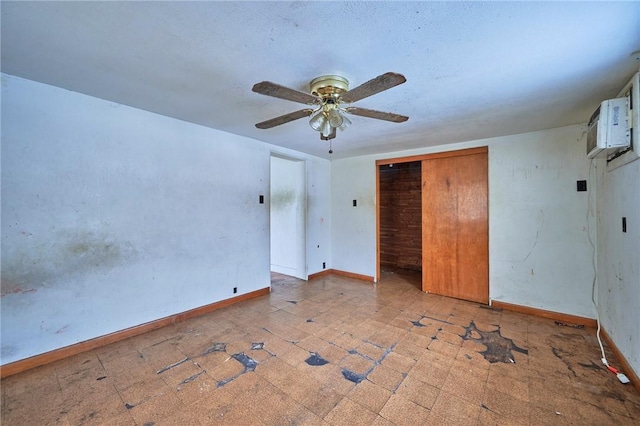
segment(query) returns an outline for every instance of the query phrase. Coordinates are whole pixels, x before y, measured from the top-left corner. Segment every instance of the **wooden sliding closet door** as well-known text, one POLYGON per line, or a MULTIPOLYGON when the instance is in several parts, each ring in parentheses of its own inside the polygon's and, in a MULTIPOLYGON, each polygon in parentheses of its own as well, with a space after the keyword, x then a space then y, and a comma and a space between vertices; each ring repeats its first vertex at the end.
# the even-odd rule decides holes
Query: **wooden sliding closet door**
POLYGON ((488 304, 488 164, 487 147, 455 152, 444 153, 422 161, 422 291, 488 304))

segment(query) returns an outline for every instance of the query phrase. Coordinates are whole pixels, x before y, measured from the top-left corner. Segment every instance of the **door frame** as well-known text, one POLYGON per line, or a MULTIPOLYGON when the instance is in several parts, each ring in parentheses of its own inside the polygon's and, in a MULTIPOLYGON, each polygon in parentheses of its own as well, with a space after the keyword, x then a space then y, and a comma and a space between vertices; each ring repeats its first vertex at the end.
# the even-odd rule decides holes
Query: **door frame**
MULTIPOLYGON (((376 209, 376 269, 375 282, 379 282, 381 274, 380 253, 380 166, 392 164, 421 161, 424 160, 477 154, 488 153, 488 145, 479 147, 457 150, 424 154, 402 157, 376 160, 375 167, 376 175, 375 173, 376 209)), ((488 198, 487 205, 488 207, 488 198)))
POLYGON ((298 164, 302 164, 302 169, 298 177, 302 180, 302 196, 297 206, 302 212, 302 220, 300 232, 297 234, 296 245, 301 257, 296 264, 296 274, 291 276, 305 280, 308 280, 307 247, 307 199, 308 195, 307 180, 307 160, 274 152, 270 152, 270 159, 269 199, 269 239, 270 269, 271 271, 272 261, 271 257, 272 253, 271 240, 273 230, 271 224, 272 197, 271 190, 271 176, 273 164, 272 158, 276 158, 298 164))

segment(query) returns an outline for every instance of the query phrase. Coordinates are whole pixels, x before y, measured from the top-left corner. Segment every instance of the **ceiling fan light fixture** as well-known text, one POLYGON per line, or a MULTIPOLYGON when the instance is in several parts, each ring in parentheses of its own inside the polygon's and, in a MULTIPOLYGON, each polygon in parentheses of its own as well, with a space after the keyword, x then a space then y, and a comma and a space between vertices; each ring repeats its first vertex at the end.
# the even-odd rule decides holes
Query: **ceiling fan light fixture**
POLYGON ((335 128, 332 126, 331 125, 329 120, 325 119, 323 125, 321 129, 321 134, 326 137, 328 137, 332 132, 335 128))
POLYGON ((310 119, 309 124, 314 130, 318 131, 322 131, 324 126, 328 123, 328 121, 324 111, 320 111, 310 119))
POLYGON ((332 108, 328 113, 328 118, 329 122, 332 127, 338 128, 342 126, 344 121, 344 118, 340 111, 335 108, 332 108))
POLYGON ((342 115, 342 123, 338 128, 342 131, 346 130, 352 123, 344 113, 342 115))

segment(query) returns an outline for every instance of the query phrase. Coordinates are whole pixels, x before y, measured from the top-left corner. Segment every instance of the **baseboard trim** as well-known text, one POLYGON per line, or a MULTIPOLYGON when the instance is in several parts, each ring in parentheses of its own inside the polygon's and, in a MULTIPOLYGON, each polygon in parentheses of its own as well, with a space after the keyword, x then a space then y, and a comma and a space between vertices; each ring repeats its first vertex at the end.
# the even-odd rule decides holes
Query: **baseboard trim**
POLYGON ((85 352, 161 328, 203 315, 231 305, 265 295, 270 293, 270 286, 258 290, 220 301, 162 318, 122 330, 64 347, 0 366, 0 379, 40 366, 44 365, 81 353, 85 352))
POLYGON ((611 350, 614 354, 617 361, 621 366, 620 370, 627 376, 636 390, 640 393, 640 378, 633 369, 621 352, 614 343, 610 337, 605 330, 601 328, 601 334, 607 345, 611 350))
POLYGON ((320 278, 324 276, 330 275, 332 274, 332 270, 331 269, 327 269, 313 274, 308 275, 308 281, 309 281, 320 278))
POLYGON ((332 270, 334 274, 350 278, 352 278, 373 283, 374 282, 374 278, 375 277, 366 275, 354 273, 346 271, 336 270, 334 269, 332 270))
POLYGON ((324 276, 333 274, 369 282, 375 282, 374 277, 366 275, 360 274, 344 271, 333 269, 328 269, 308 276, 308 280, 311 280, 323 277, 324 276))
POLYGON ((551 311, 520 305, 512 304, 495 300, 491 300, 491 307, 493 308, 500 309, 532 315, 575 325, 582 325, 588 327, 597 328, 597 321, 594 319, 551 311))

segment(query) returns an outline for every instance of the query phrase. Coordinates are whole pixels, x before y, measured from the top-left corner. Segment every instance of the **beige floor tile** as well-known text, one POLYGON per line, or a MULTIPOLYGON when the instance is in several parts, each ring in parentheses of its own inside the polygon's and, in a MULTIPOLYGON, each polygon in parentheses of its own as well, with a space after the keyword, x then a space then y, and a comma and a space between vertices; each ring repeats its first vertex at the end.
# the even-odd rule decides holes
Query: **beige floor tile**
MULTIPOLYGON (((486 409, 482 409, 479 416, 478 421, 478 426, 490 425, 495 426, 524 426, 529 424, 529 419, 525 419, 519 420, 504 417, 492 411, 486 409)), ((556 418, 555 420, 557 421, 560 419, 556 418)))
POLYGON ((430 410, 433 406, 440 392, 440 390, 409 375, 405 379, 398 387, 396 391, 396 394, 401 396, 406 399, 410 400, 423 407, 430 410))
POLYGON ((329 343, 325 340, 315 335, 310 335, 297 343, 298 347, 305 350, 309 352, 313 352, 317 353, 322 351, 329 343))
POLYGON ((333 389, 326 386, 319 385, 315 388, 311 388, 304 394, 299 402, 310 411, 321 418, 323 418, 345 397, 333 389))
POLYGON ((308 350, 301 348, 296 345, 291 345, 290 349, 283 352, 278 355, 280 359, 295 367, 302 363, 312 355, 308 350))
POLYGON ((473 376, 461 374, 455 374, 451 371, 445 381, 442 387, 442 391, 456 396, 470 403, 478 406, 482 404, 486 385, 486 381, 473 376))
POLYGON ((372 382, 394 393, 402 381, 403 381, 407 374, 406 372, 399 372, 395 370, 379 365, 368 375, 368 379, 372 382))
POLYGON ((367 380, 364 380, 356 385, 347 395, 348 398, 375 413, 378 413, 386 403, 392 394, 390 391, 367 380))
POLYGON ((218 388, 204 395, 196 401, 186 406, 189 412, 193 414, 202 424, 208 424, 219 417, 224 417, 220 415, 229 410, 231 406, 235 403, 235 398, 223 388, 218 388))
POLYGON ((209 375, 214 379, 219 382, 227 382, 232 380, 241 374, 245 371, 245 367, 238 361, 232 357, 229 357, 226 361, 210 370, 206 370, 209 375))
POLYGON ((473 426, 477 425, 478 420, 466 417, 462 417, 454 415, 443 416, 437 413, 431 412, 428 419, 424 424, 424 426, 473 426))
POLYGON ((217 381, 211 377, 205 372, 203 372, 187 383, 181 383, 172 389, 184 405, 189 405, 206 396, 217 389, 217 381))
POLYGON ((396 353, 394 347, 394 351, 389 353, 384 359, 381 363, 381 365, 387 368, 403 373, 407 372, 415 365, 416 361, 415 359, 396 353))
POLYGON ((437 352, 443 355, 448 359, 455 359, 460 349, 460 345, 455 345, 439 339, 435 339, 429 344, 428 349, 432 351, 437 352))
MULTIPOLYGON (((66 407, 74 406, 87 400, 94 399, 115 398, 118 396, 118 392, 112 380, 108 377, 101 380, 94 379, 88 387, 87 385, 80 387, 69 386, 62 390, 61 393, 64 403, 66 407)), ((54 394, 48 393, 46 395, 36 396, 36 399, 40 401, 46 401, 54 394)))
POLYGON ((4 425, 22 425, 33 424, 36 420, 42 424, 47 424, 64 425, 69 423, 69 411, 74 408, 65 404, 60 392, 54 392, 46 398, 31 399, 28 394, 19 394, 15 396, 8 395, 4 395, 2 401, 2 418, 1 423, 4 425))
POLYGON ((119 396, 108 396, 106 397, 93 397, 85 399, 73 405, 65 407, 66 414, 70 424, 107 424, 111 418, 126 418, 129 413, 124 403, 119 396))
POLYGON ((163 392, 147 398, 141 401, 136 405, 128 410, 131 416, 137 424, 146 424, 155 423, 163 419, 173 416, 177 412, 183 410, 185 407, 177 396, 169 390, 164 390, 163 392))
POLYGON ((386 350, 385 348, 379 346, 372 343, 368 341, 364 341, 355 348, 358 353, 371 359, 371 360, 378 361, 382 357, 386 350))
POLYGON ((374 421, 371 425, 374 426, 392 426, 395 424, 390 421, 379 415, 378 415, 374 421))
POLYGON ((164 381, 170 388, 174 389, 181 385, 183 382, 195 379, 196 376, 204 372, 203 368, 192 360, 188 359, 184 362, 160 373, 155 374, 164 381))
POLYGON ((420 425, 426 422, 430 414, 429 410, 413 402, 398 395, 393 395, 380 411, 380 415, 397 425, 420 425))
POLYGON ((508 393, 502 392, 496 389, 486 388, 483 398, 483 408, 492 412, 510 421, 525 423, 528 421, 529 417, 530 405, 526 402, 515 397, 508 393))
POLYGON ((366 375, 366 373, 374 367, 374 362, 358 354, 349 354, 343 358, 338 365, 342 368, 350 371, 357 374, 362 375, 366 375))
POLYGON ((343 398, 324 418, 329 424, 338 426, 341 425, 369 425, 377 418, 377 414, 369 410, 348 398, 343 398))
POLYGON ((474 424, 477 420, 480 413, 481 407, 478 405, 468 402, 461 398, 441 390, 431 410, 433 415, 443 419, 447 419, 447 424, 474 424))
POLYGON ((450 370, 450 365, 439 365, 434 363, 432 364, 421 358, 409 372, 410 376, 439 389, 443 386, 450 370))
MULTIPOLYGON (((518 379, 509 377, 500 373, 495 369, 490 369, 489 372, 486 384, 488 389, 498 390, 522 401, 529 402, 529 381, 526 377, 521 377, 518 379), (521 381, 520 378, 524 378, 525 381, 521 381)), ((512 364, 512 368, 518 368, 518 364, 512 364)))
MULTIPOLYGON (((410 341, 407 341, 405 336, 393 349, 394 353, 404 356, 415 361, 417 361, 422 355, 425 350, 426 346, 424 347, 415 344, 410 341)), ((410 333, 411 337, 415 334, 410 333)))
POLYGON ((273 357, 260 364, 256 367, 255 374, 263 378, 272 384, 279 387, 284 383, 290 380, 290 378, 295 376, 296 370, 294 367, 277 357, 273 357))

